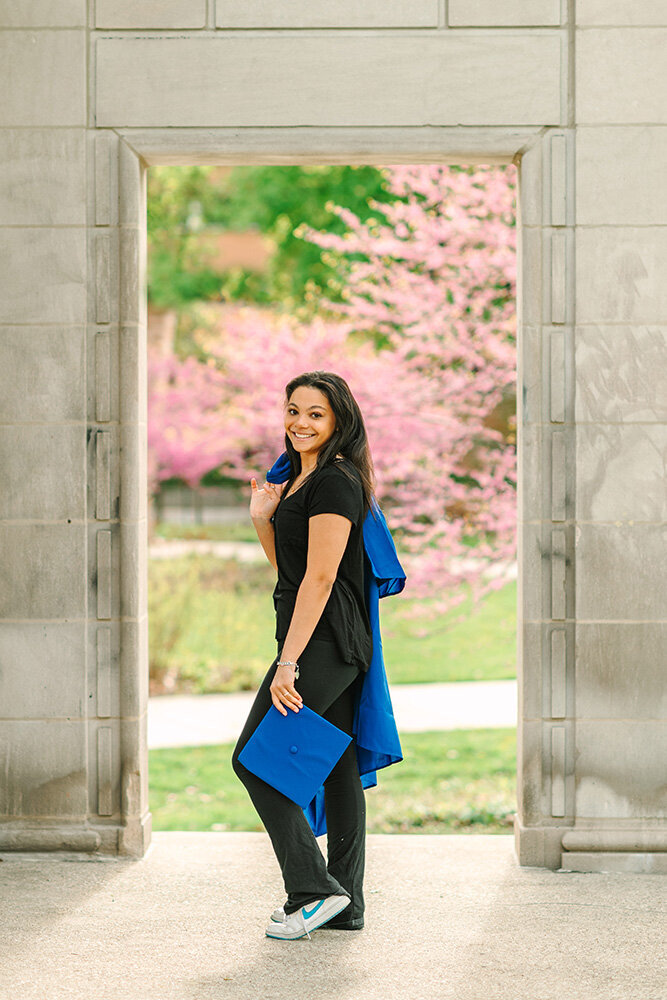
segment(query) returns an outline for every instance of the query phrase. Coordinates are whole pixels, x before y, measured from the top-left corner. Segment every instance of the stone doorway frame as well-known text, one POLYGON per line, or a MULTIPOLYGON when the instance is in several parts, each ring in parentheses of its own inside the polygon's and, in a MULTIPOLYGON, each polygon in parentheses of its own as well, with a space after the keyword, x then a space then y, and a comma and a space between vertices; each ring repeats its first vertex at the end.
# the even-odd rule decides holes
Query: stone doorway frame
MULTIPOLYGON (((388 164, 392 163, 513 164, 517 165, 517 340, 518 556, 517 657, 518 687, 516 852, 520 864, 560 868, 563 836, 574 823, 574 501, 575 497, 573 355, 574 287, 574 130, 561 127, 488 127, 473 128, 417 127, 352 129, 330 128, 97 129, 94 134, 96 303, 91 352, 95 390, 95 448, 89 452, 99 511, 107 518, 114 476, 112 456, 118 455, 118 525, 96 525, 97 626, 96 641, 98 671, 103 671, 116 641, 120 660, 120 854, 142 857, 151 841, 151 817, 148 808, 148 756, 146 729, 148 699, 146 473, 146 171, 156 164, 388 164), (115 639, 110 608, 120 605, 119 635, 115 639), (112 425, 114 386, 119 386, 117 429, 112 425), (117 310, 112 305, 117 281, 117 310)), ((97 734, 98 812, 112 813, 113 756, 112 733, 101 722, 97 734)))

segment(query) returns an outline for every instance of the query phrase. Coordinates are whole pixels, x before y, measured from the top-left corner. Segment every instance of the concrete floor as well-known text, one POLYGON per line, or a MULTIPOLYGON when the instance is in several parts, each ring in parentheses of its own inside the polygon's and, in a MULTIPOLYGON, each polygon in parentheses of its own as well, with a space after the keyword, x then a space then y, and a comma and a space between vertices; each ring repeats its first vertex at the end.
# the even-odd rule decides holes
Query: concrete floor
POLYGON ((0 854, 0 1000, 272 1000, 440 1000, 666 1000, 667 876, 559 872, 518 867, 511 835, 368 835, 366 874, 366 927, 359 932, 316 930, 309 939, 281 943, 263 935, 272 909, 284 901, 282 879, 266 833, 155 833, 147 855, 139 861, 83 859, 80 855, 0 854))

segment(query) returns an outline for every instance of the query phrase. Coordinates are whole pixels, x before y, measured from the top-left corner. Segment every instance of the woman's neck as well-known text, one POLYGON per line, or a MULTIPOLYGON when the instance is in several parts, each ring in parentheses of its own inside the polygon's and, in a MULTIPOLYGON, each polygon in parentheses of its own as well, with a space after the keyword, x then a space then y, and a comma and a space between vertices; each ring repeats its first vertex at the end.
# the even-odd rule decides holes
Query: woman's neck
MULTIPOLYGON (((313 457, 301 455, 301 471, 298 476, 304 476, 304 477, 314 471, 317 465, 317 458, 318 452, 313 457), (303 458, 308 458, 311 464, 306 465, 303 458)), ((345 457, 338 453, 335 458, 341 458, 345 457)))

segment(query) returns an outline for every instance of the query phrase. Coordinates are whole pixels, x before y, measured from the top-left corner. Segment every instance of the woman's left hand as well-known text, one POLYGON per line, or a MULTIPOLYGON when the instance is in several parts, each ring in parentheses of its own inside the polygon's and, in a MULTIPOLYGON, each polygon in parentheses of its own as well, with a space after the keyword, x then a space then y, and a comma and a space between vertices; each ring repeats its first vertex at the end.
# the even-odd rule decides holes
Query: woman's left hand
POLYGON ((303 701, 299 693, 294 686, 294 679, 295 671, 294 667, 284 665, 277 667, 274 677, 270 686, 271 697, 274 705, 283 715, 287 716, 287 711, 283 704, 297 713, 303 705, 303 701))

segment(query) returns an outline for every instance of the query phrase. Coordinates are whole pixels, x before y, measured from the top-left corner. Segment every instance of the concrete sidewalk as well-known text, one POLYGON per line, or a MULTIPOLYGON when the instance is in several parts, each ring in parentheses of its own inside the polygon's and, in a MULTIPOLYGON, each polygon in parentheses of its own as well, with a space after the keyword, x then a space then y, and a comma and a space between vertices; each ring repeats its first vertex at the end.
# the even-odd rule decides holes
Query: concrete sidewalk
POLYGON ((140 861, 0 853, 0 897, 4 903, 0 936, 0 1000, 373 1000, 665 1000, 667 976, 665 937, 667 875, 568 873, 518 867, 511 835, 367 835, 365 927, 359 931, 314 930, 311 937, 285 943, 264 936, 271 910, 285 899, 279 868, 266 833, 223 833, 157 832, 146 856, 140 861))
MULTIPOLYGON (((515 727, 517 723, 517 683, 514 679, 489 682, 469 682, 392 685, 390 691, 399 732, 411 732, 465 728, 515 727)), ((236 741, 245 721, 255 696, 254 691, 230 694, 194 695, 168 695, 149 698, 148 724, 148 748, 209 745, 236 741)))
MULTIPOLYGON (((178 558, 189 554, 214 555, 223 559, 234 559, 244 563, 263 563, 267 559, 260 542, 223 541, 184 538, 166 539, 160 537, 153 539, 148 548, 149 559, 158 559, 178 558)), ((516 561, 505 564, 498 563, 487 567, 483 575, 486 579, 501 576, 508 582, 518 578, 518 565, 516 561)), ((462 569, 475 566, 478 560, 471 556, 454 558, 450 561, 452 569, 462 569)))

